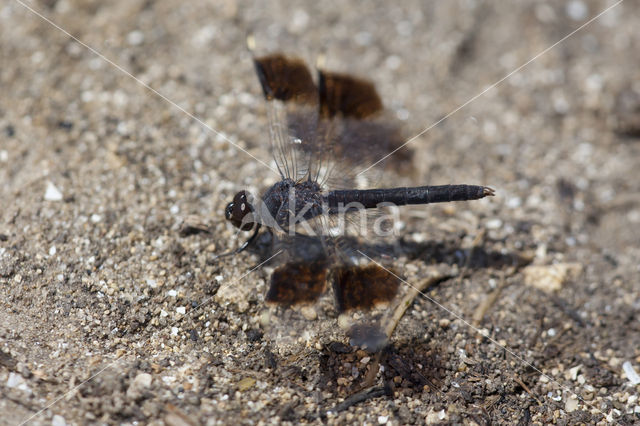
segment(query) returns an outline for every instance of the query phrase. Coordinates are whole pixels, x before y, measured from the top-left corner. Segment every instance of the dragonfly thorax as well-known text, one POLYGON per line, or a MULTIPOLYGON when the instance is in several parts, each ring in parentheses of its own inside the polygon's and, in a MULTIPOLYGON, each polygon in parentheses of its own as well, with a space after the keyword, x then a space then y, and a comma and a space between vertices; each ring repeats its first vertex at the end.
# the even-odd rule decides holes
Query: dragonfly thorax
POLYGON ((261 196, 264 207, 259 214, 262 216, 263 224, 269 225, 264 215, 268 214, 275 225, 286 229, 298 222, 308 220, 317 216, 323 213, 323 197, 321 187, 317 182, 310 180, 295 181, 289 178, 286 178, 276 183, 261 196))

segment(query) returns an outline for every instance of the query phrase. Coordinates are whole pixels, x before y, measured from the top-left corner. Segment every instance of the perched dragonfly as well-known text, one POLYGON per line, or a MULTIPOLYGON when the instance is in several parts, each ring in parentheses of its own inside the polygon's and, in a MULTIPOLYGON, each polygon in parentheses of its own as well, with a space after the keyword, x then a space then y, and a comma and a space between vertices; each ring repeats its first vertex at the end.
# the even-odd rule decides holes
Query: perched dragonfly
MULTIPOLYGON (((373 84, 361 78, 318 70, 316 84, 304 61, 279 54, 254 57, 255 69, 267 103, 272 151, 281 179, 257 198, 246 191, 240 191, 226 207, 225 218, 242 231, 253 231, 252 236, 233 253, 242 251, 255 241, 261 229, 267 229, 285 253, 271 275, 266 302, 285 307, 314 304, 331 285, 337 312, 368 311, 390 302, 397 295, 400 281, 396 273, 363 255, 349 235, 359 234, 369 240, 376 225, 361 226, 377 216, 370 213, 380 207, 472 200, 494 195, 492 188, 475 185, 454 185, 359 189, 362 179, 355 173, 371 165, 383 155, 401 146, 403 139, 396 123, 386 115, 380 98, 373 84)), ((350 330, 351 344, 378 349, 386 343, 378 328, 360 325, 350 330)), ((383 168, 401 168, 409 153, 404 147, 383 164, 383 168)))

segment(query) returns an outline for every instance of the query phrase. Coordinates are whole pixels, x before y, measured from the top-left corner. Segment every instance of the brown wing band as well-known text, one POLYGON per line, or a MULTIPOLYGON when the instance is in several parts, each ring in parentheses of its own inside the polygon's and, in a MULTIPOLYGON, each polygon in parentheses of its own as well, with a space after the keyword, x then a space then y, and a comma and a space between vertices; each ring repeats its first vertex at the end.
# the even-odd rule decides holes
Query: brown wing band
POLYGON ((304 62, 298 59, 292 59, 280 54, 275 54, 258 58, 254 58, 255 69, 261 84, 265 98, 268 100, 276 99, 284 101, 291 101, 305 103, 312 103, 317 102, 317 89, 310 73, 304 62))
POLYGON ((319 262, 292 262, 276 268, 271 277, 271 282, 266 297, 267 302, 285 306, 304 304, 309 304, 315 302, 325 292, 327 277, 327 266, 325 262, 317 261, 319 262))
POLYGON ((383 104, 373 84, 368 81, 342 74, 330 73, 319 71, 319 81, 320 113, 323 118, 330 118, 338 114, 348 117, 360 119, 366 118, 376 114, 383 110, 383 104))
POLYGON ((391 273, 377 265, 373 264, 362 267, 351 267, 339 268, 334 271, 334 276, 333 285, 337 308, 339 312, 343 312, 357 309, 360 310, 369 310, 380 304, 391 301, 397 293, 400 281, 391 273))

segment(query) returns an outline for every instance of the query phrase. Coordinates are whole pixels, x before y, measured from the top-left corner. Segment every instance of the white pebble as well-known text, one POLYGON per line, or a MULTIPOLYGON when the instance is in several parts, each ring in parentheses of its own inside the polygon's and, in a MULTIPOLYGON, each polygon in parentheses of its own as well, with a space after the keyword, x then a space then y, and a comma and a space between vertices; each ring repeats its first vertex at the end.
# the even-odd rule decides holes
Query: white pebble
POLYGON ((58 415, 54 415, 52 419, 51 425, 54 426, 65 426, 67 425, 66 421, 63 416, 58 415))
POLYGON ((171 328, 171 335, 175 336, 178 335, 179 330, 177 326, 176 328, 175 326, 171 328))
POLYGON ((32 392, 23 377, 19 374, 10 371, 6 384, 7 387, 11 388, 15 388, 28 393, 32 392))
POLYGON ((625 373, 628 379, 632 385, 635 385, 640 384, 640 377, 634 368, 629 361, 625 361, 622 366, 625 373))
POLYGON ((144 40, 144 35, 141 31, 137 30, 130 32, 127 36, 127 42, 131 45, 136 46, 141 44, 144 40))
POLYGON ((35 64, 37 64, 43 61, 45 57, 44 53, 41 51, 35 51, 31 56, 31 61, 35 64))
POLYGON ((512 197, 507 200, 507 207, 514 209, 520 207, 522 204, 522 199, 519 197, 512 197))
POLYGON ((90 221, 93 223, 98 223, 102 220, 102 216, 98 214, 92 214, 90 218, 90 221))
POLYGON ((59 189, 51 182, 47 182, 47 185, 45 193, 44 198, 47 201, 61 201, 63 198, 63 196, 59 189))
POLYGON ((293 17, 291 21, 291 31, 295 33, 299 33, 303 31, 308 25, 310 18, 308 14, 304 9, 298 9, 294 11, 293 17))
POLYGON ((579 365, 572 368, 568 371, 570 379, 574 381, 577 379, 579 371, 581 370, 582 366, 582 364, 579 365))
POLYGON ((194 37, 192 38, 192 42, 197 46, 202 47, 206 46, 215 38, 217 30, 215 26, 211 25, 208 25, 203 27, 195 33, 194 37))
POLYGON ((150 374, 146 373, 139 373, 134 380, 134 383, 139 386, 143 388, 147 388, 151 386, 152 382, 152 377, 150 374))
POLYGON ((178 307, 177 306, 176 311, 177 313, 183 315, 186 313, 186 307, 182 306, 178 307))
MULTIPOLYGON (((129 97, 127 93, 121 90, 116 90, 112 96, 112 100, 116 107, 123 107, 127 105, 129 101, 129 97)), ((116 130, 120 132, 123 131, 128 134, 129 124, 123 122, 119 122, 116 130)))
POLYGON ((389 417, 387 416, 378 416, 378 424, 386 424, 388 421, 389 417))
POLYGON ((601 91, 604 85, 604 81, 603 77, 599 74, 595 73, 597 74, 593 74, 589 75, 585 81, 585 86, 587 90, 593 92, 597 92, 601 91))
POLYGON ((57 250, 55 246, 51 246, 49 250, 49 254, 50 256, 54 256, 56 254, 57 250))
POLYGON ((503 223, 501 219, 495 218, 497 219, 492 219, 486 222, 486 228, 491 229, 497 229, 501 228, 503 223))
POLYGON ((565 403, 565 409, 567 412, 571 412, 575 411, 578 407, 578 401, 575 397, 571 396, 573 397, 569 397, 565 403))
POLYGON ((396 55, 391 55, 386 58, 385 62, 385 66, 390 69, 392 70, 396 70, 401 66, 402 62, 402 61, 400 57, 396 55))
POLYGON ((81 100, 85 103, 87 103, 93 101, 94 97, 95 97, 93 92, 89 90, 86 90, 81 93, 81 100))
POLYGON ((0 162, 7 162, 9 157, 8 154, 9 153, 5 150, 0 150, 0 162))
POLYGON ((245 105, 249 105, 253 104, 257 101, 256 100, 255 96, 249 93, 245 92, 242 92, 238 94, 237 99, 240 104, 245 105))
POLYGON ((18 374, 10 371, 9 376, 6 385, 7 387, 14 388, 18 386, 19 384, 24 382, 23 378, 18 374))
MULTIPOLYGON (((317 312, 313 306, 303 306, 300 310, 301 313, 305 319, 312 321, 318 318, 317 312)), ((244 312, 245 309, 240 312, 244 312)))
POLYGON ((561 93, 558 92, 553 94, 555 95, 552 97, 553 107, 556 113, 561 114, 565 114, 569 111, 570 105, 565 96, 561 93))
POLYGON ((179 206, 175 205, 172 205, 170 208, 170 212, 175 215, 176 214, 180 212, 179 206))
POLYGON ((566 7, 566 12, 569 17, 577 22, 586 18, 588 14, 588 9, 587 5, 583 2, 579 0, 573 0, 568 3, 566 7))
POLYGON ((172 289, 172 290, 167 291, 167 295, 171 297, 176 297, 177 295, 177 291, 172 289))
POLYGON ((135 378, 130 384, 128 389, 126 393, 127 397, 136 400, 140 398, 144 395, 144 391, 150 387, 152 382, 152 376, 147 373, 139 373, 135 378))
POLYGON ((405 108, 399 108, 396 112, 396 116, 398 120, 404 121, 408 120, 410 116, 410 111, 405 108))
POLYGON ((128 127, 126 122, 120 121, 116 127, 116 131, 121 135, 128 135, 128 127))

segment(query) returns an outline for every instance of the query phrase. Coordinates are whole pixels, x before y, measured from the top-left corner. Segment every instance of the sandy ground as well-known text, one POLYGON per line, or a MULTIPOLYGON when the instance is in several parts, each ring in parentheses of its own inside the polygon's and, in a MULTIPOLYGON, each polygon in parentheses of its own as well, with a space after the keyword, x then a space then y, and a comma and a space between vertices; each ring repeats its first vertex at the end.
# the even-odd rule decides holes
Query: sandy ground
POLYGON ((27 1, 30 6, 113 62, 107 62, 14 0, 2 0, 0 12, 0 424, 264 424, 281 422, 397 424, 414 423, 632 423, 640 421, 638 372, 640 368, 640 86, 638 1, 627 0, 506 78, 502 79, 611 5, 613 1, 487 1, 334 2, 27 1), (328 68, 364 75, 375 82, 387 107, 400 118, 408 137, 430 129, 411 143, 417 184, 475 183, 493 186, 498 196, 475 203, 421 207, 404 213, 397 264, 409 282, 418 283, 435 270, 444 269, 455 275, 427 292, 440 306, 421 297, 406 312, 383 358, 373 392, 357 404, 348 398, 362 386, 372 356, 349 347, 330 309, 317 321, 305 321, 307 333, 296 339, 274 338, 261 321, 268 268, 253 269, 262 258, 249 252, 217 262, 212 257, 238 243, 222 214, 225 203, 241 188, 262 189, 277 177, 251 156, 271 164, 264 105, 244 39, 252 31, 264 51, 283 50, 312 62, 324 52, 328 68), (183 223, 193 217, 210 227, 211 234, 181 235, 183 223), (131 75, 160 92, 160 97, 141 86, 131 75), (486 88, 500 80, 501 84, 474 99, 486 88))

